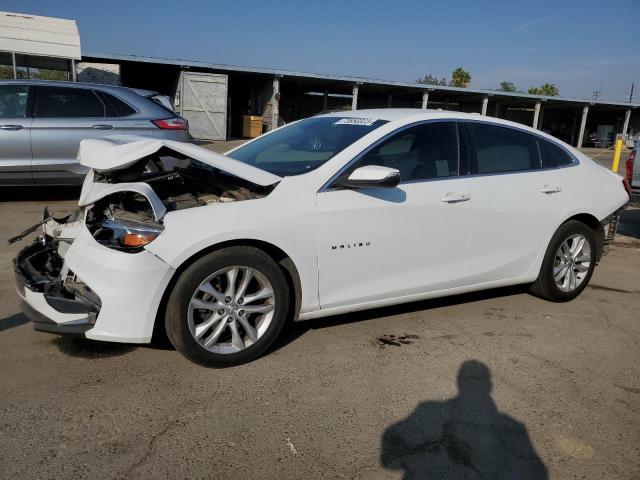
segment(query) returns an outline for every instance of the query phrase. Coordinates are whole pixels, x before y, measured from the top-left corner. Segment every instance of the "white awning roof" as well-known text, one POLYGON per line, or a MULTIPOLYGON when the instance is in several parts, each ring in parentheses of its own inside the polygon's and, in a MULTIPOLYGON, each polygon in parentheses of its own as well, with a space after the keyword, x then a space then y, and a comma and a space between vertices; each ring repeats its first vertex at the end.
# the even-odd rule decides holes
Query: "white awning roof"
POLYGON ((7 12, 0 12, 0 51, 13 52, 21 54, 73 59, 79 60, 81 56, 80 39, 78 28, 75 20, 64 19, 7 12))

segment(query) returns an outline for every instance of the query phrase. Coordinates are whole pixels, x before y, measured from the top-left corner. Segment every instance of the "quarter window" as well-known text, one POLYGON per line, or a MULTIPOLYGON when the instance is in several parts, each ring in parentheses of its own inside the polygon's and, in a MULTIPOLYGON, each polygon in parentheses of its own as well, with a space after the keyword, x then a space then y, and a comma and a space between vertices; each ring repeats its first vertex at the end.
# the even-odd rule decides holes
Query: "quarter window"
POLYGON ((55 87, 38 87, 36 107, 36 117, 47 118, 71 118, 94 117, 106 117, 106 112, 105 105, 95 93, 94 91, 88 89, 55 87))
POLYGON ((0 87, 0 118, 22 118, 26 117, 28 98, 28 86, 16 85, 4 85, 0 87))
POLYGON ((107 116, 116 116, 123 117, 131 115, 137 112, 136 110, 115 96, 111 94, 101 91, 97 92, 105 102, 107 106, 109 111, 115 112, 107 116))
POLYGON ((480 123, 467 123, 467 130, 472 147, 471 152, 472 173, 483 174, 524 171, 538 169, 542 166, 536 138, 529 134, 516 129, 480 123))
POLYGON ((455 122, 435 122, 421 124, 404 130, 384 141, 366 154, 350 169, 349 174, 353 169, 366 165, 379 165, 394 168, 400 171, 401 181, 406 182, 449 177, 458 175, 459 153, 457 127, 455 122))
POLYGON ((553 168, 568 165, 573 163, 573 159, 569 153, 561 147, 553 142, 542 139, 539 139, 540 151, 542 158, 542 168, 553 168))

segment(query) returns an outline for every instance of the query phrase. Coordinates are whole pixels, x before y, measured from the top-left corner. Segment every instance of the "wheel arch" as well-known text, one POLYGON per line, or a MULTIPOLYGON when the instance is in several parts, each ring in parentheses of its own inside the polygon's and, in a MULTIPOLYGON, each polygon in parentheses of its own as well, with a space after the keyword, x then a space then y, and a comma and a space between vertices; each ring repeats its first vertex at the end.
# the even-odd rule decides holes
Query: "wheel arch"
POLYGON ((262 250, 274 260, 283 269, 290 291, 290 302, 294 306, 287 321, 295 321, 301 308, 302 288, 298 269, 289 255, 279 247, 266 241, 246 238, 247 239, 235 239, 221 242, 207 247, 196 252, 186 259, 177 267, 164 291, 156 313, 153 331, 153 340, 157 341, 166 338, 164 323, 164 316, 170 293, 183 271, 196 261, 208 254, 226 248, 240 246, 248 246, 262 250))
POLYGON ((569 221, 578 221, 590 227, 594 232, 596 240, 596 247, 597 251, 596 258, 596 263, 599 262, 603 254, 604 248, 604 230, 602 224, 594 215, 587 213, 579 213, 568 218, 560 225, 563 225, 569 221))

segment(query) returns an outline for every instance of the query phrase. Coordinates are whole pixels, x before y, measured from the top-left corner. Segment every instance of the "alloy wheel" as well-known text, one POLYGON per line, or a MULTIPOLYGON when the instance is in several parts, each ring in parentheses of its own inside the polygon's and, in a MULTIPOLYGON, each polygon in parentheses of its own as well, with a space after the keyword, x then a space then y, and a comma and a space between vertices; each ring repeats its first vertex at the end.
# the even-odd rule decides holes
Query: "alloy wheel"
POLYGON ((188 325, 192 336, 200 346, 213 353, 226 354, 239 352, 253 345, 264 335, 273 319, 275 307, 275 297, 273 288, 267 277, 255 269, 247 266, 231 266, 216 271, 202 282, 193 294, 188 307, 188 325))
POLYGON ((589 242, 584 235, 577 234, 569 237, 563 242, 556 253, 553 266, 553 274, 554 280, 558 288, 564 292, 571 292, 580 286, 588 274, 591 263, 591 247, 589 242))

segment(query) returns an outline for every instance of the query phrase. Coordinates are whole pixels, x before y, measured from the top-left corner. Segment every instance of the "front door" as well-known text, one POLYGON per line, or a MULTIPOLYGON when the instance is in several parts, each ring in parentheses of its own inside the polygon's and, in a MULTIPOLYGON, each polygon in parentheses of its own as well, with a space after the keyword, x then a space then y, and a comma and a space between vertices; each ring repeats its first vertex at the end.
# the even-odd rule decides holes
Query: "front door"
POLYGON ((0 184, 14 185, 32 183, 31 162, 32 158, 31 145, 31 129, 32 119, 29 112, 29 105, 30 87, 23 85, 8 84, 0 86, 0 184))
POLYGON ((466 264, 472 222, 473 204, 470 178, 459 176, 458 126, 453 122, 426 122, 400 131, 372 148, 340 175, 347 175, 359 166, 374 164, 399 169, 402 181, 396 189, 344 189, 331 185, 317 194, 320 302, 323 309, 369 302, 446 289, 465 284, 466 264))

